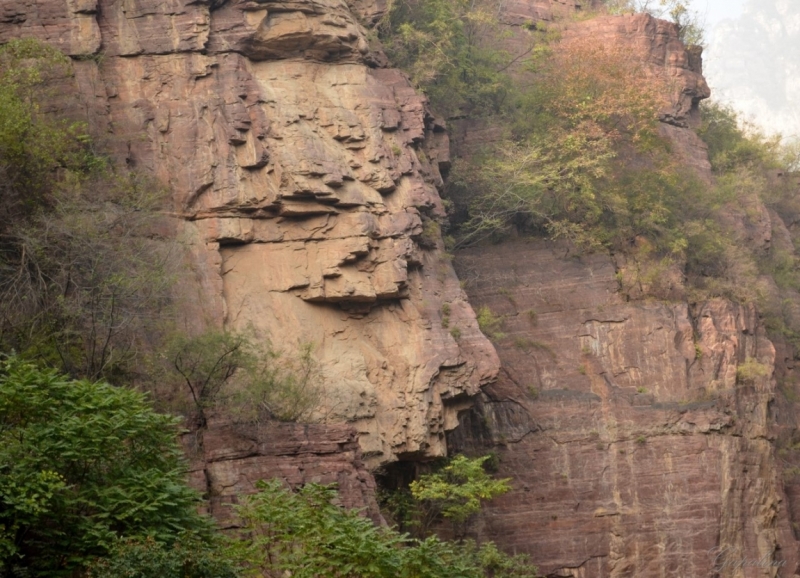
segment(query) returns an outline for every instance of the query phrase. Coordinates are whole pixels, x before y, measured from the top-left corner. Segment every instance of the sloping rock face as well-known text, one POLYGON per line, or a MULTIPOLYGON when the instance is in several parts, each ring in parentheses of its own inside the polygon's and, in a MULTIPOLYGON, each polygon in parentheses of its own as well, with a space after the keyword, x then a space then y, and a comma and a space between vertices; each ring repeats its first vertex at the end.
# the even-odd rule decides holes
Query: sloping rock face
POLYGON ((369 20, 374 14, 355 15, 343 0, 286 1, 262 0, 195 1, 183 0, 19 0, 0 7, 0 40, 33 35, 75 56, 73 90, 80 98, 63 106, 66 112, 88 121, 99 141, 127 164, 153 174, 171 190, 174 232, 189 252, 192 272, 182 284, 188 299, 186 325, 199 329, 212 325, 247 330, 287 351, 312 342, 328 385, 319 420, 353 423, 366 457, 374 465, 405 455, 443 456, 445 430, 454 427, 469 398, 496 375, 498 363, 494 349, 478 330, 473 312, 444 253, 435 219, 444 214, 436 188, 441 185, 440 164, 448 162, 447 135, 400 71, 380 67, 385 57, 369 51, 359 17, 369 20), (460 335, 458 342, 438 321, 438 312, 446 303, 460 335))

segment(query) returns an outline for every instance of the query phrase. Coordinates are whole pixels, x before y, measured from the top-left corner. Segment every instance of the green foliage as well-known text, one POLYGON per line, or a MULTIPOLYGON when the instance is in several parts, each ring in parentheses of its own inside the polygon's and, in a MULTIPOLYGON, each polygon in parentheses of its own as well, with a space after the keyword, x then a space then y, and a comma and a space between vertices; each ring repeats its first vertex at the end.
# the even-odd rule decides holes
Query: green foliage
POLYGON ((221 547, 213 546, 190 537, 183 537, 172 545, 166 545, 149 538, 124 539, 115 543, 107 557, 96 560, 89 569, 88 578, 235 578, 239 575, 234 565, 227 557, 221 547))
POLYGON ((269 342, 260 342, 252 335, 225 331, 209 331, 195 337, 177 335, 167 347, 165 355, 168 371, 164 379, 169 389, 183 388, 191 397, 193 409, 191 413, 195 427, 205 427, 209 410, 221 405, 238 419, 248 421, 272 420, 295 421, 308 417, 320 406, 322 395, 322 382, 311 344, 303 344, 295 354, 282 353, 272 348, 269 342))
POLYGON ((411 483, 410 490, 414 499, 420 502, 428 518, 441 516, 452 521, 457 531, 463 533, 466 524, 480 509, 483 502, 510 491, 509 479, 494 480, 485 470, 484 464, 490 457, 469 458, 462 455, 452 458, 440 471, 430 474, 424 475, 411 483))
POLYGON ((495 340, 503 339, 505 335, 501 330, 504 320, 502 316, 495 315, 488 306, 483 305, 477 310, 477 320, 479 327, 483 333, 495 340))
POLYGON ((704 28, 699 14, 689 8, 690 2, 682 0, 603 0, 610 13, 617 14, 632 12, 646 12, 658 18, 668 19, 678 26, 679 38, 688 46, 696 45, 700 46, 704 45, 704 28))
POLYGON ((444 542, 434 537, 418 540, 384 527, 377 526, 356 511, 343 509, 335 504, 336 492, 332 486, 309 484, 295 493, 285 489, 280 481, 258 482, 259 493, 247 498, 236 510, 243 524, 242 538, 231 546, 232 555, 242 561, 243 575, 279 577, 289 573, 295 578, 317 578, 321 576, 336 578, 433 578, 536 577, 536 569, 523 557, 509 557, 503 554, 491 543, 478 547, 472 543, 458 544, 444 542))
POLYGON ((158 543, 171 543, 181 532, 208 533, 209 523, 194 510, 199 498, 184 482, 185 466, 176 439, 176 419, 154 413, 142 394, 130 390, 84 380, 73 380, 14 358, 0 361, 0 554, 5 571, 27 571, 39 577, 71 576, 94 556, 104 556, 121 536, 149 536, 158 543))
POLYGON ((697 132, 708 146, 708 154, 714 171, 721 174, 730 173, 742 168, 778 168, 786 163, 786 159, 781 158, 781 140, 779 136, 767 137, 756 130, 753 126, 747 125, 742 129, 734 109, 714 102, 702 105, 702 123, 697 132))
POLYGON ((87 159, 83 145, 85 138, 81 125, 48 120, 40 111, 43 99, 47 94, 46 85, 49 80, 71 74, 69 59, 56 50, 31 39, 11 40, 0 48, 0 221, 0 230, 8 224, 8 218, 31 212, 44 197, 58 167, 81 170, 87 159))
POLYGON ((761 363, 758 360, 748 357, 744 362, 738 365, 736 373, 737 381, 744 383, 754 383, 758 378, 770 376, 771 372, 769 366, 761 363))
POLYGON ((0 46, 0 350, 13 350, 78 377, 118 379, 121 374, 134 371, 145 347, 145 336, 156 334, 154 319, 161 317, 170 285, 170 247, 153 232, 163 191, 135 174, 115 173, 93 151, 83 124, 65 122, 41 111, 58 80, 71 75, 70 60, 55 50, 32 40, 19 40, 0 46))
POLYGON ((414 83, 428 95, 435 109, 449 118, 500 112, 507 105, 512 88, 511 79, 505 72, 515 61, 529 51, 533 45, 523 50, 523 54, 514 56, 497 47, 503 35, 498 18, 497 7, 490 0, 393 0, 385 18, 378 27, 379 37, 394 64, 406 70, 414 83))
POLYGON ((454 163, 450 195, 468 211, 469 219, 461 225, 461 246, 510 231, 565 237, 589 249, 629 243, 637 234, 656 234, 669 216, 664 189, 686 188, 685 181, 667 165, 666 145, 657 135, 657 117, 665 89, 663 81, 649 73, 644 64, 616 46, 599 45, 590 39, 572 38, 555 44, 551 51, 540 51, 530 67, 537 80, 520 99, 510 139, 482 155, 454 163), (633 170, 627 161, 632 156, 644 157, 633 170))

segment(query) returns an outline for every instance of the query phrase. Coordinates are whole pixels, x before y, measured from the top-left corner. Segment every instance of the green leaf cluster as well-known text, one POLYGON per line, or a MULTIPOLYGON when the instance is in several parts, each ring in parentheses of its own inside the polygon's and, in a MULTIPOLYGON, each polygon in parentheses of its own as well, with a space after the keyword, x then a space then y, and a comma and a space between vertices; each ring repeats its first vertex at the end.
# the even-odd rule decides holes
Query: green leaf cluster
POLYGON ((167 546, 151 538, 140 538, 119 540, 112 548, 108 556, 97 560, 91 565, 88 574, 89 578, 237 578, 239 574, 234 565, 225 554, 221 545, 203 542, 189 536, 181 538, 172 545, 167 546))
POLYGON ((283 576, 289 573, 296 578, 316 578, 323 576, 334 578, 435 578, 536 577, 536 570, 525 558, 505 556, 491 543, 480 546, 470 543, 459 544, 442 541, 435 537, 412 539, 389 528, 378 526, 356 511, 344 509, 335 504, 337 495, 334 487, 309 483, 296 493, 287 490, 279 480, 258 483, 259 493, 247 498, 237 511, 243 524, 241 539, 232 546, 232 555, 241 561, 245 576, 283 576))
POLYGON ((509 101, 514 86, 506 71, 518 59, 532 49, 533 44, 522 50, 523 54, 513 55, 500 47, 503 36, 496 4, 488 0, 392 0, 386 16, 378 26, 379 37, 391 61, 408 72, 413 83, 428 95, 435 110, 447 118, 454 118, 466 115, 484 115, 502 111, 509 101))
POLYGON ((0 218, 3 222, 0 228, 8 224, 7 218, 30 213, 45 201, 56 170, 60 168, 81 172, 91 168, 96 162, 86 146, 87 138, 84 124, 55 119, 43 112, 47 97, 52 95, 51 85, 72 74, 69 59, 57 50, 32 39, 21 39, 8 42, 0 47, 0 218))
POLYGON ((170 543, 187 531, 202 537, 210 532, 210 523, 196 512, 199 496, 183 481, 186 469, 181 450, 176 442, 177 424, 173 417, 155 413, 143 395, 129 389, 114 387, 105 383, 71 379, 13 357, 0 361, 0 557, 5 572, 24 570, 41 577, 71 576, 95 557, 107 555, 121 536, 149 536, 157 543, 170 543))
POLYGON ((415 500, 438 512, 445 518, 453 520, 457 524, 464 524, 473 516, 479 512, 484 502, 506 493, 510 490, 509 479, 494 479, 486 471, 484 465, 492 456, 474 458, 458 455, 453 458, 440 470, 431 474, 424 475, 410 484, 410 491, 415 500))

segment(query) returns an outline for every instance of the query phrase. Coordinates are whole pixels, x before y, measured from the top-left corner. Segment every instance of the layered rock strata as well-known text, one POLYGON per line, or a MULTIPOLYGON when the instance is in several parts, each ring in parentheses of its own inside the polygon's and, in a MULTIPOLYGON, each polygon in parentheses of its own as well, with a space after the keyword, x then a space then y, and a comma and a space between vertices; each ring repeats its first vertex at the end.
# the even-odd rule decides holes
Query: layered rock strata
MULTIPOLYGON (((455 262, 473 305, 487 307, 504 322, 492 332, 503 365, 499 381, 485 388, 477 406, 462 417, 462 425, 449 436, 450 452, 498 453, 501 475, 512 478, 513 491, 489 505, 475 527, 478 537, 494 539, 512 551, 529 553, 548 577, 672 576, 795 576, 800 570, 796 529, 795 436, 794 409, 776 380, 790 356, 781 345, 778 357, 753 305, 744 306, 721 300, 688 305, 679 272, 672 276, 668 302, 645 301, 643 292, 621 291, 632 265, 621 256, 577 255, 570 246, 522 240, 460 251, 455 262)), ((691 128, 698 122, 698 101, 709 96, 699 52, 683 48, 674 25, 642 15, 604 17, 568 25, 563 34, 622 48, 667 82, 661 129, 683 164, 707 181, 712 179, 705 147, 691 128)), ((755 198, 745 207, 731 208, 725 217, 745 242, 767 255, 774 243, 793 253, 783 221, 755 198)), ((462 155, 490 144, 496 136, 491 127, 461 120, 453 138, 462 155)))
POLYGON ((75 57, 73 89, 78 98, 63 105, 64 112, 88 121, 99 142, 128 165, 156 176, 172 193, 172 230, 190 255, 191 270, 181 287, 187 297, 187 325, 195 330, 214 326, 249 331, 287 352, 312 343, 328 386, 317 420, 354 423, 365 455, 374 465, 406 455, 433 456, 445 454, 444 431, 455 426, 458 412, 497 371, 496 353, 477 328, 474 314, 443 250, 436 220, 444 214, 436 188, 441 185, 440 167, 449 162, 447 135, 400 71, 381 67, 385 57, 369 50, 366 35, 357 15, 341 0, 290 1, 86 0, 64 3, 35 0, 6 3, 0 9, 0 41, 33 35, 75 57), (459 340, 438 322, 438 313, 446 303, 459 340))
POLYGON ((530 553, 547 576, 792 576, 797 567, 798 553, 773 436, 771 407, 777 391, 774 378, 775 348, 765 334, 754 308, 717 300, 690 307, 686 303, 626 302, 620 295, 613 262, 605 256, 574 257, 566 246, 524 241, 460 252, 456 263, 475 305, 488 306, 505 321, 496 341, 503 368, 501 380, 486 389, 481 404, 462 419, 462 425, 450 438, 451 451, 498 452, 501 476, 512 477, 513 492, 494 501, 481 521, 481 533, 513 550, 530 553), (743 570, 735 564, 744 560, 763 564, 743 570))
POLYGON ((309 483, 336 484, 340 504, 348 508, 361 510, 377 522, 382 522, 375 498, 375 482, 363 461, 355 430, 347 425, 299 424, 279 424, 273 423, 240 425, 214 423, 202 434, 202 450, 199 446, 197 434, 186 434, 182 440, 192 464, 190 482, 208 497, 208 510, 224 528, 236 524, 234 505, 241 503, 241 497, 256 492, 256 484, 261 480, 280 478, 291 488, 298 488, 309 483))

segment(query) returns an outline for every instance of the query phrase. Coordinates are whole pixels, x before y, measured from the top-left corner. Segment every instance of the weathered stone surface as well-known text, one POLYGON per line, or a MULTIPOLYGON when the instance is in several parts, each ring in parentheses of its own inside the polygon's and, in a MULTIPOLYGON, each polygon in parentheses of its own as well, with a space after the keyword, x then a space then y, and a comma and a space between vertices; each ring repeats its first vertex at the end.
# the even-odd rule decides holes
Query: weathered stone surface
POLYGON ((210 52, 239 52, 254 60, 266 60, 298 57, 321 61, 345 61, 359 62, 369 60, 366 34, 344 0, 283 1, 279 0, 229 1, 213 13, 212 32, 208 45, 210 52))
MULTIPOLYGON (((707 156, 707 147, 689 127, 695 127, 699 121, 698 102, 710 96, 710 90, 702 74, 702 59, 700 50, 696 48, 687 49, 678 38, 678 30, 674 24, 642 13, 616 16, 604 16, 563 25, 562 37, 566 40, 577 38, 585 38, 608 47, 619 48, 632 59, 645 64, 649 72, 665 81, 664 107, 660 115, 660 132, 672 142, 675 154, 705 180, 711 180, 711 168, 707 156)), ((545 7, 536 2, 504 3, 504 20, 510 32, 505 48, 512 54, 523 54, 533 46, 530 34, 525 25, 552 18, 553 12, 575 11, 577 7, 569 3, 542 3, 545 7)), ((467 155, 484 146, 490 146, 503 137, 502 129, 483 119, 455 120, 452 134, 455 155, 467 155)), ((512 70, 524 83, 536 80, 521 69, 512 70)))
POLYGON ((72 56, 88 56, 96 53, 101 46, 101 36, 97 20, 98 0, 65 0, 61 2, 54 2, 50 0, 15 0, 3 2, 0 6, 0 44, 21 36, 33 37, 56 47, 63 52, 72 56))
POLYGON ((377 521, 381 520, 375 497, 375 482, 363 463, 355 429, 344 425, 250 424, 249 425, 212 424, 202 437, 202 447, 198 447, 197 439, 193 434, 183 437, 187 452, 194 459, 190 478, 194 486, 208 496, 209 511, 224 527, 235 524, 235 517, 231 505, 239 503, 239 497, 255 492, 257 481, 280 477, 293 489, 308 483, 337 484, 341 506, 359 509, 377 521))
POLYGON ((480 534, 518 552, 529 552, 547 576, 791 576, 799 563, 776 450, 771 442, 769 409, 775 396, 775 349, 759 323, 755 308, 718 300, 689 307, 685 304, 625 302, 620 298, 611 260, 601 256, 571 257, 566 246, 523 241, 462 251, 455 262, 472 301, 504 316, 503 337, 496 341, 503 367, 501 381, 487 388, 478 407, 462 418, 462 426, 449 436, 451 451, 499 451, 501 476, 511 477, 514 491, 492 503, 479 525, 480 534), (763 364, 767 374, 745 381, 736 371, 748 358, 763 364), (739 572, 732 565, 739 559, 785 565, 739 572))
POLYGON ((65 44, 81 18, 90 17, 104 56, 75 62, 74 88, 82 97, 82 106, 65 103, 63 112, 88 120, 96 137, 119 161, 154 175, 171 189, 174 232, 186 248, 193 273, 181 287, 186 301, 187 327, 221 326, 247 330, 287 351, 306 343, 314 343, 328 387, 326 405, 319 410, 328 422, 349 421, 355 425, 365 454, 372 464, 390 461, 401 455, 444 455, 444 430, 454 427, 468 399, 496 375, 498 363, 494 349, 478 330, 474 314, 444 252, 435 222, 445 214, 437 191, 449 159, 447 135, 403 74, 393 69, 370 68, 381 58, 368 52, 364 31, 343 0, 190 2, 186 0, 102 0, 58 9, 55 2, 22 2, 1 12, 0 39, 33 34, 80 55, 96 51, 96 46, 65 44), (441 309, 450 307, 449 328, 441 323, 441 309))
POLYGON ((710 90, 702 74, 702 60, 700 50, 695 48, 687 49, 679 39, 677 25, 645 14, 630 14, 617 16, 606 16, 577 23, 567 28, 565 34, 591 37, 593 41, 607 45, 617 45, 629 50, 631 54, 647 63, 651 72, 663 76, 668 82, 671 93, 665 101, 668 105, 661 115, 662 122, 684 127, 696 124, 699 120, 698 103, 710 96, 710 90))

